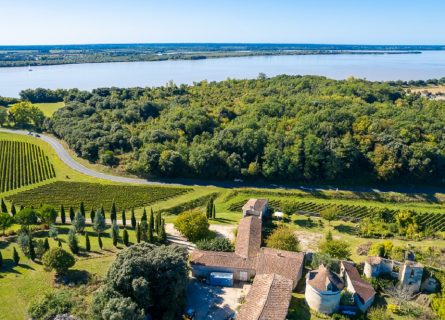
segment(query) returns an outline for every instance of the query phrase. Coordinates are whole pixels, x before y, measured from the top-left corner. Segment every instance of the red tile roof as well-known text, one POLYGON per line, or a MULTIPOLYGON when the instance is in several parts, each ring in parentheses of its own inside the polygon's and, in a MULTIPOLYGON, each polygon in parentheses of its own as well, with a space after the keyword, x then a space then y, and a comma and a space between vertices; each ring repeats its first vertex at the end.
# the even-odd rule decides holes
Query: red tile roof
POLYGON ((248 216, 241 219, 239 224, 236 242, 235 248, 235 252, 239 255, 243 257, 252 257, 257 255, 260 249, 261 243, 262 221, 260 217, 252 216, 248 216))
POLYGON ((286 319, 290 302, 293 285, 291 280, 276 274, 264 274, 262 275, 257 275, 254 280, 250 290, 246 298, 246 302, 241 307, 237 316, 237 320, 282 320, 286 319))
POLYGON ((328 269, 324 265, 320 265, 320 267, 316 270, 309 272, 307 276, 307 283, 312 287, 320 292, 331 291, 335 292, 336 291, 341 291, 344 287, 343 282, 338 275, 328 269))
POLYGON ((374 297, 376 293, 372 285, 361 278, 359 272, 351 262, 343 261, 341 263, 345 270, 345 272, 349 278, 354 289, 354 290, 361 300, 365 303, 370 299, 374 297))

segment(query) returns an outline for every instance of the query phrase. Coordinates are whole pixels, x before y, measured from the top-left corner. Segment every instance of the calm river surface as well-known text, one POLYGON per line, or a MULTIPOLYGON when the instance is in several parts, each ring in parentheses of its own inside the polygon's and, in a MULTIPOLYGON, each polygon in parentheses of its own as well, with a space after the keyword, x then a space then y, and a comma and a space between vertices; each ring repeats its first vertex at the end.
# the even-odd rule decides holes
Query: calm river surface
POLYGON ((321 75, 337 79, 342 79, 352 76, 374 80, 415 80, 445 77, 445 51, 428 51, 421 54, 394 54, 372 55, 347 54, 341 55, 318 55, 250 57, 210 59, 193 61, 189 60, 177 61, 137 62, 85 64, 33 67, 33 71, 29 72, 27 67, 7 68, 0 68, 0 95, 15 97, 22 89, 39 87, 55 89, 60 88, 76 88, 90 90, 95 88, 115 86, 119 87, 150 86, 157 86, 164 85, 171 80, 178 84, 184 83, 189 84, 202 80, 217 81, 232 78, 242 79, 249 78, 255 78, 261 71, 268 76, 281 74, 298 75, 321 75))

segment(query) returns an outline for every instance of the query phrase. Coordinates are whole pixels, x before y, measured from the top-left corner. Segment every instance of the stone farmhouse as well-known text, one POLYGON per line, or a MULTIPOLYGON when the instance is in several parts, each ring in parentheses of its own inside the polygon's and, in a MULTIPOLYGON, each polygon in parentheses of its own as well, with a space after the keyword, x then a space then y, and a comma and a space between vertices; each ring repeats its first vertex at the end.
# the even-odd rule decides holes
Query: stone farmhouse
POLYGON ((243 208, 243 217, 240 221, 236 241, 235 252, 218 252, 195 250, 191 253, 190 260, 193 276, 208 278, 212 272, 232 273, 234 280, 243 282, 254 280, 250 289, 245 302, 241 307, 237 319, 242 320, 272 319, 276 320, 285 319, 291 298, 292 292, 302 275, 304 259, 305 254, 261 247, 262 217, 267 214, 267 200, 250 199, 243 208))

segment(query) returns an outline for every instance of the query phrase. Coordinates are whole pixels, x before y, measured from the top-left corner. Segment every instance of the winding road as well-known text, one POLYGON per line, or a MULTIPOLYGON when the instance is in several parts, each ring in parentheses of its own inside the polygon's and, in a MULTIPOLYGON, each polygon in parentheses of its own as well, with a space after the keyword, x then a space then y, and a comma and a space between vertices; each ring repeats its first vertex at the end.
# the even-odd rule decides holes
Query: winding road
MULTIPOLYGON (((55 138, 45 134, 38 134, 41 136, 39 138, 47 143, 53 148, 60 159, 67 165, 73 169, 83 174, 97 178, 121 183, 142 184, 148 185, 151 184, 159 184, 162 182, 154 182, 136 178, 132 178, 116 176, 95 171, 86 167, 75 160, 58 140, 55 138)), ((0 132, 16 134, 28 136, 30 132, 22 130, 12 130, 8 129, 0 128, 0 132)))

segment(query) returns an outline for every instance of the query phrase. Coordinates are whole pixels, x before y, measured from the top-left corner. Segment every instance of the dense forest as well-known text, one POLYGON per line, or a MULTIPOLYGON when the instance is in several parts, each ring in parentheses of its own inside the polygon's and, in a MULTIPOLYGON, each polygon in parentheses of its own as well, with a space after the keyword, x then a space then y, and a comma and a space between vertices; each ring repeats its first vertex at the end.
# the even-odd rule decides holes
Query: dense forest
POLYGON ((91 92, 73 90, 53 92, 55 96, 64 97, 66 105, 45 122, 46 129, 63 139, 83 158, 109 165, 121 165, 131 172, 141 176, 215 178, 222 179, 245 178, 294 182, 311 181, 404 182, 441 183, 445 182, 445 102, 427 98, 409 92, 398 83, 382 83, 353 79, 339 81, 315 76, 281 76, 270 78, 261 75, 255 80, 230 80, 209 83, 204 81, 191 86, 170 84, 163 87, 122 89, 97 89, 91 92))

